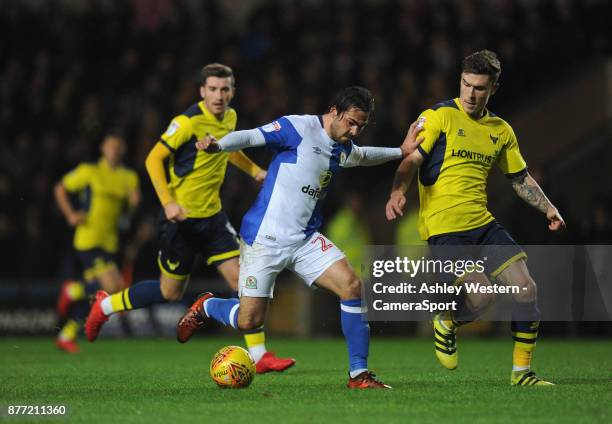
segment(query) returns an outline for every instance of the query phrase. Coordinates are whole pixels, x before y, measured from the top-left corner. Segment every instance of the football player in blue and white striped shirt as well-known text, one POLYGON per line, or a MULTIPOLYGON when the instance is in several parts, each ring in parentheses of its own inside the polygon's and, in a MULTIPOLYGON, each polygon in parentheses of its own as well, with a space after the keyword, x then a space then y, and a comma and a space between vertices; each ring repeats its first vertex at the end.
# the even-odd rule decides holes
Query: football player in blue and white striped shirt
POLYGON ((210 153, 232 151, 259 146, 272 147, 276 152, 269 166, 266 178, 255 202, 243 218, 241 229, 239 292, 240 299, 218 299, 208 293, 197 300, 179 322, 177 330, 179 340, 187 340, 209 317, 243 331, 253 330, 263 325, 269 301, 272 297, 276 277, 285 267, 300 276, 307 284, 325 288, 336 294, 340 299, 342 331, 346 339, 349 353, 349 388, 390 388, 375 378, 368 369, 369 327, 363 316, 365 310, 361 297, 362 283, 349 264, 343 252, 317 230, 322 226, 322 205, 336 174, 341 167, 371 166, 402 158, 412 153, 421 141, 416 139, 420 129, 412 125, 402 145, 398 148, 358 147, 353 141, 367 125, 374 108, 374 101, 370 91, 361 87, 348 87, 339 92, 325 115, 290 115, 258 128, 230 133, 217 142, 213 137, 207 137, 199 141, 197 147, 210 153))

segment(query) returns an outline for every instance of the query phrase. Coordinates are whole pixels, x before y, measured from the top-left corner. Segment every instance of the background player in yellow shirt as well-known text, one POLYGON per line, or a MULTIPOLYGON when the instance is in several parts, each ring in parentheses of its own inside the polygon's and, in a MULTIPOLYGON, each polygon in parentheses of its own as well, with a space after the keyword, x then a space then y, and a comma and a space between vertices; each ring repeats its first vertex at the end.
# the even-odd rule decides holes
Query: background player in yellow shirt
POLYGON ((119 239, 118 222, 126 203, 132 209, 136 208, 140 200, 138 177, 136 172, 121 165, 121 161, 125 151, 125 141, 119 136, 110 134, 106 136, 101 145, 102 158, 96 163, 83 163, 66 175, 55 186, 54 193, 57 204, 70 225, 76 228, 73 244, 82 265, 85 285, 79 281, 67 281, 63 284, 58 302, 58 312, 63 316, 69 316, 56 341, 56 345, 61 349, 70 352, 79 351, 75 341, 80 324, 85 319, 88 309, 86 294, 92 294, 101 287, 108 292, 114 293, 125 286, 116 263, 119 239), (70 201, 69 193, 79 193, 80 207, 76 210, 70 201))
MULTIPOLYGON (((488 258, 485 274, 473 276, 486 284, 494 278, 503 283, 521 287, 520 294, 514 297, 512 316, 512 330, 514 338, 512 385, 553 385, 536 376, 530 369, 530 362, 537 338, 540 314, 537 306, 536 285, 528 271, 524 253, 507 232, 494 218, 487 209, 486 181, 492 166, 497 165, 510 180, 515 191, 526 202, 547 216, 550 231, 560 231, 566 226, 564 220, 536 182, 528 173, 526 164, 520 153, 515 135, 510 125, 486 109, 489 98, 498 90, 501 65, 495 53, 484 49, 467 57, 463 60, 459 97, 436 105, 422 113, 419 119, 423 132, 424 141, 414 153, 404 159, 397 169, 389 201, 386 206, 386 215, 389 220, 401 215, 406 201, 405 194, 418 168, 420 209, 419 226, 421 237, 431 245, 484 245, 488 258)), ((436 355, 443 366, 449 369, 457 368, 456 327, 475 319, 482 308, 473 300, 464 298, 458 311, 438 314, 433 319, 436 355)))
MULTIPOLYGON (((163 215, 159 227, 160 248, 158 262, 161 273, 160 279, 141 282, 111 296, 102 291, 98 292, 86 323, 87 340, 94 341, 104 323, 112 313, 144 307, 155 304, 181 300, 185 291, 196 255, 200 254, 207 259, 207 265, 214 265, 233 290, 237 292, 239 269, 239 249, 235 232, 221 208, 220 189, 224 179, 228 160, 261 183, 267 174, 240 151, 230 154, 213 155, 197 150, 195 144, 198 140, 208 135, 220 138, 235 130, 237 119, 236 111, 228 106, 234 95, 235 85, 232 69, 222 64, 213 63, 205 66, 202 71, 201 101, 174 118, 146 159, 146 167, 163 209, 163 215), (164 164, 165 159, 169 160, 168 171, 171 181, 167 180, 164 164)), ((274 353, 266 351, 264 332, 261 328, 245 335, 247 346, 256 362, 257 372, 282 371, 296 363, 293 359, 277 358, 274 353)))

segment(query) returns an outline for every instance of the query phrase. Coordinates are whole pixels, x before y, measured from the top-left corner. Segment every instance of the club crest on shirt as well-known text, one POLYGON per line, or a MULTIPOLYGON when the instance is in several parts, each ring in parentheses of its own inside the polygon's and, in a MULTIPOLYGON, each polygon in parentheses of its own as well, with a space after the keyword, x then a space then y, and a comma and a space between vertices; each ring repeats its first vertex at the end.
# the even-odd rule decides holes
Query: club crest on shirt
POLYGON ((280 131, 281 127, 280 123, 277 121, 275 121, 271 123, 263 126, 262 129, 265 132, 271 132, 280 131))
POLYGON ((321 189, 322 189, 326 188, 329 184, 331 180, 332 176, 332 172, 330 171, 322 171, 319 177, 319 184, 321 189))
POLYGON ((173 121, 174 122, 171 122, 167 129, 165 133, 165 135, 169 137, 175 134, 177 130, 178 130, 180 126, 177 122, 173 121))

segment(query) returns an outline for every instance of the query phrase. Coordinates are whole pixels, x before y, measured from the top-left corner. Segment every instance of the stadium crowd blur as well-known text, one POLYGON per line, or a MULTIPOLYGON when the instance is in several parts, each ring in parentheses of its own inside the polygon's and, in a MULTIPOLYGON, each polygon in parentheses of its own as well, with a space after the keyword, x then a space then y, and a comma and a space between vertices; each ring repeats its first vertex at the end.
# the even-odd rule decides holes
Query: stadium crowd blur
MULTIPOLYGON (((328 0, 255 2, 248 7, 237 1, 106 0, 58 1, 3 1, 0 18, 3 35, 0 44, 0 200, 0 267, 3 277, 54 277, 61 273, 71 246, 72 233, 54 204, 51 188, 62 175, 81 161, 97 159, 99 142, 108 130, 120 130, 130 145, 126 163, 139 171, 145 202, 124 238, 139 241, 133 249, 155 240, 151 225, 160 209, 144 168, 144 158, 172 118, 198 100, 199 70, 205 64, 216 60, 234 68, 238 90, 232 106, 238 111, 238 129, 256 127, 288 113, 323 113, 334 91, 346 85, 361 84, 372 90, 378 103, 374 121, 359 140, 364 145, 396 146, 401 142, 408 126, 421 110, 457 94, 459 60, 476 49, 487 48, 497 51, 503 60, 502 87, 491 108, 502 116, 523 99, 521 95, 568 74, 585 62, 608 55, 609 6, 606 1, 513 1, 507 0, 475 1, 352 1, 328 0)), ((331 216, 342 204, 342 193, 351 187, 361 195, 369 215, 383 217, 384 204, 396 163, 376 169, 347 170, 328 199, 327 215, 331 216)), ((593 216, 567 217, 571 224, 566 241, 576 243, 612 243, 612 229, 609 198, 602 196, 594 202, 593 216)), ((224 204, 235 227, 256 194, 256 186, 238 171, 231 170, 224 187, 224 204)), ((526 242, 531 230, 523 228, 501 214, 500 219, 521 242, 526 242)), ((246 152, 264 167, 271 153, 258 149, 246 152)), ((370 228, 375 243, 393 243, 392 239, 380 237, 370 228)), ((152 246, 151 271, 156 275, 152 246)))

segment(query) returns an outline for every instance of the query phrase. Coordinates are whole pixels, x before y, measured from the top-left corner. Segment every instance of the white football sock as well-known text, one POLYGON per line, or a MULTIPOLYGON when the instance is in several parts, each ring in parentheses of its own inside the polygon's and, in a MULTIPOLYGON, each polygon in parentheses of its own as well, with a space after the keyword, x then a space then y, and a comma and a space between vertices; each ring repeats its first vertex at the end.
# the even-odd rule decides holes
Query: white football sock
POLYGON ((513 367, 512 371, 523 371, 528 370, 531 368, 528 366, 517 366, 513 365, 513 367))
POLYGON ((266 349, 265 344, 260 344, 248 348, 249 352, 253 358, 256 363, 261 359, 266 352, 266 349))
POLYGON ((365 371, 367 371, 367 369, 359 369, 351 371, 350 372, 350 377, 353 378, 354 378, 365 371))
POLYGON ((108 316, 112 314, 114 312, 113 307, 111 301, 111 296, 109 296, 102 300, 101 304, 101 308, 104 314, 108 316))

